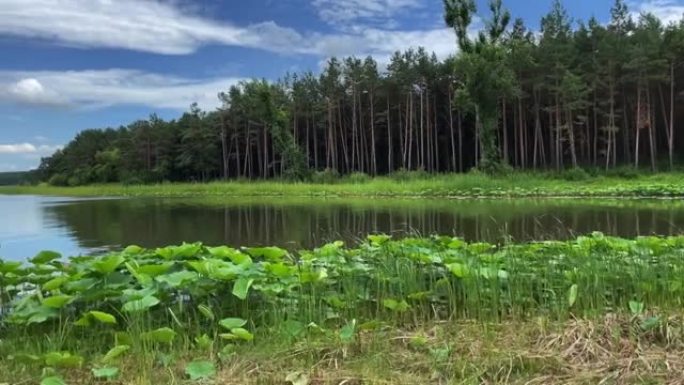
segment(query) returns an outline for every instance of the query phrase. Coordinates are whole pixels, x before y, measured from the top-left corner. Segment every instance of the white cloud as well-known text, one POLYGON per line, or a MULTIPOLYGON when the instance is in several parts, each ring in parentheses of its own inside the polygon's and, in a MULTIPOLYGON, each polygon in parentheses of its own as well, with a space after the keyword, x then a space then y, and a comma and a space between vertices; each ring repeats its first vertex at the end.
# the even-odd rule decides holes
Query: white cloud
POLYGON ((24 79, 18 82, 12 87, 11 91, 18 95, 29 97, 29 98, 44 95, 45 91, 42 85, 38 80, 31 78, 27 79, 24 79))
POLYGON ((45 89, 45 88, 40 81, 34 78, 24 78, 9 86, 7 93, 20 102, 24 102, 30 104, 36 104, 57 105, 61 103, 58 96, 54 91, 45 89))
POLYGON ((61 146, 43 145, 36 145, 29 143, 20 143, 16 144, 0 144, 0 154, 28 154, 49 155, 62 148, 61 146))
POLYGON ((659 19, 666 25, 675 22, 679 22, 682 18, 684 14, 684 5, 681 1, 671 0, 650 0, 642 2, 630 4, 630 7, 633 11, 632 15, 636 18, 642 13, 651 13, 659 19))
MULTIPOLYGON (((444 51, 444 45, 453 43, 453 38, 440 29, 430 30, 395 31, 373 22, 390 18, 400 12, 418 8, 425 4, 420 0, 312 0, 322 18, 352 26, 343 32, 332 34, 298 31, 280 26, 271 20, 243 27, 199 16, 179 7, 172 2, 156 0, 0 0, 0 34, 43 39, 70 46, 89 48, 118 48, 164 54, 189 54, 204 46, 211 44, 246 47, 290 54, 306 54, 319 56, 375 54, 385 56, 390 52, 411 45, 424 45, 428 50, 444 51)), ((16 95, 36 102, 56 99, 50 87, 41 79, 25 79, 25 83, 17 84, 16 95)))
POLYGON ((433 30, 417 31, 390 31, 374 29, 368 30, 364 32, 364 37, 371 48, 371 52, 376 53, 390 54, 398 50, 403 50, 410 47, 414 48, 423 47, 429 52, 434 52, 438 57, 444 58, 456 52, 456 39, 453 31, 447 28, 442 28, 433 30))
POLYGON ((361 21, 365 23, 381 23, 386 25, 392 22, 393 17, 402 12, 413 10, 423 7, 424 3, 419 0, 313 0, 312 4, 316 9, 318 14, 321 19, 333 25, 342 26, 350 22, 361 21))
POLYGON ((35 152, 36 150, 35 146, 29 143, 23 143, 19 144, 0 144, 0 154, 17 154, 35 152))
MULTIPOLYGON (((197 102, 203 109, 211 109, 220 105, 217 95, 244 79, 238 77, 194 79, 127 69, 110 69, 106 70, 61 71, 14 71, 0 70, 0 101, 23 104, 56 106, 80 108, 95 108, 119 105, 140 105, 155 108, 187 109, 190 104, 197 102)), ((369 28, 357 35, 323 36, 315 41, 314 51, 321 52, 322 57, 356 55, 373 55, 382 67, 388 63, 390 57, 395 51, 421 46, 443 58, 453 53, 455 49, 453 33, 447 28, 427 31, 390 31, 369 28)))
POLYGON ((261 48, 282 52, 296 46, 301 36, 293 30, 280 27, 272 23, 242 27, 197 16, 170 3, 157 0, 0 0, 0 34, 4 34, 51 40, 62 44, 80 47, 94 47, 119 48, 163 54, 188 54, 205 45, 212 44, 261 48), (270 43, 284 37, 292 39, 287 46, 270 43))
POLYGON ((140 105, 159 108, 185 109, 194 102, 207 109, 220 105, 217 96, 219 92, 224 91, 242 79, 236 78, 192 79, 125 69, 111 69, 109 70, 62 71, 36 71, 32 72, 12 71, 0 71, 0 99, 27 104, 43 104, 64 105, 76 107, 102 107, 116 105, 140 105))

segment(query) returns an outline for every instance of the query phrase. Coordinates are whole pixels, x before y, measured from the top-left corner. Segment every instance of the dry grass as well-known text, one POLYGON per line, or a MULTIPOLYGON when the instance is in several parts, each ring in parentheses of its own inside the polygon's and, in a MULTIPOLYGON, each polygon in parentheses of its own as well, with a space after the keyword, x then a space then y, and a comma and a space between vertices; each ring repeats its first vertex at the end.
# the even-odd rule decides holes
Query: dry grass
MULTIPOLYGON (((575 319, 562 323, 551 323, 543 320, 515 321, 492 324, 459 322, 455 323, 436 323, 412 329, 388 329, 362 333, 353 344, 343 345, 331 341, 315 339, 289 344, 283 341, 267 341, 238 349, 234 355, 222 362, 215 380, 206 384, 237 385, 385 385, 518 384, 568 384, 573 385, 596 384, 664 384, 671 385, 684 384, 684 341, 681 330, 682 319, 674 316, 654 330, 647 332, 639 328, 639 321, 625 315, 609 314, 596 320, 575 319)), ((123 379, 107 384, 132 385, 189 384, 183 374, 184 363, 195 358, 191 353, 184 353, 170 368, 158 368, 149 377, 137 372, 135 359, 122 364, 123 379)), ((85 370, 81 372, 72 372, 66 377, 68 384, 95 384, 85 370)), ((0 360, 0 382, 31 384, 30 378, 8 378, 0 360)))
POLYGON ((565 372, 563 378, 557 378, 550 382, 540 383, 555 383, 562 379, 562 383, 577 384, 589 383, 610 384, 634 384, 639 383, 684 384, 684 344, 680 333, 681 319, 672 318, 657 330, 646 332, 640 329, 637 321, 609 313, 601 322, 591 322, 584 320, 574 320, 567 323, 562 331, 547 334, 537 343, 536 350, 541 354, 554 354, 559 360, 559 368, 565 372))
POLYGON ((406 385, 439 384, 646 384, 684 384, 684 340, 680 340, 679 319, 673 319, 655 332, 643 332, 630 317, 610 314, 599 320, 571 320, 563 324, 548 324, 542 321, 514 322, 499 324, 483 324, 475 323, 439 324, 424 328, 369 335, 347 350, 333 349, 309 351, 305 346, 293 347, 288 358, 254 366, 245 374, 244 367, 238 364, 224 369, 217 384, 293 384, 284 380, 294 373, 306 376, 309 385, 401 384, 406 385), (305 360, 294 366, 290 364, 297 355, 309 356, 314 360, 308 368, 305 360))

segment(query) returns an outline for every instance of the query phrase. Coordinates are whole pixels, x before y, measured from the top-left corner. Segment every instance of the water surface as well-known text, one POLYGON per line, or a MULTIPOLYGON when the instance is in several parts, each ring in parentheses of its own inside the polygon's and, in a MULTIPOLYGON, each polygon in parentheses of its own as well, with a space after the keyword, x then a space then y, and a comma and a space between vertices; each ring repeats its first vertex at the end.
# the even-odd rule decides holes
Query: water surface
POLYGON ((65 255, 76 255, 123 247, 132 244, 148 247, 176 244, 186 241, 199 241, 213 245, 274 245, 291 248, 314 247, 338 238, 352 243, 369 233, 380 232, 400 235, 413 234, 437 234, 461 236, 469 240, 500 241, 505 238, 522 241, 540 239, 565 239, 596 231, 627 237, 656 234, 666 235, 682 233, 684 228, 684 202, 663 200, 502 200, 348 199, 265 198, 220 200, 210 199, 169 199, 147 198, 123 199, 81 199, 27 196, 0 196, 0 256, 9 259, 25 259, 44 249, 56 250, 65 255))

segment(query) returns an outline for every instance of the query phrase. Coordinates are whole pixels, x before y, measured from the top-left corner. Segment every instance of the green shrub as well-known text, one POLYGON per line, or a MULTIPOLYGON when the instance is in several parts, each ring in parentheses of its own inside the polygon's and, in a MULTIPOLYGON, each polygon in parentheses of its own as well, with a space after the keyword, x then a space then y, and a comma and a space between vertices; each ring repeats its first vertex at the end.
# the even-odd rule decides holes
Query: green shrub
POLYGON ((356 184, 363 184, 368 182, 372 179, 371 178, 368 174, 360 172, 355 172, 350 174, 347 178, 349 182, 356 184))
POLYGON ((404 168, 400 168, 392 173, 390 176, 393 179, 399 181, 404 181, 419 180, 426 179, 430 177, 429 173, 422 169, 414 170, 408 170, 404 168))
POLYGON ((316 172, 312 174, 311 179, 312 183, 323 184, 334 184, 340 181, 340 175, 337 170, 329 169, 324 169, 326 170, 316 172))
POLYGON ((122 184, 127 186, 134 185, 141 185, 146 184, 142 179, 136 176, 130 176, 128 177, 122 181, 122 184))
POLYGON ((590 174, 582 168, 578 167, 576 167, 569 169, 565 170, 559 173, 559 177, 564 180, 569 181, 582 181, 587 180, 591 178, 590 174))
POLYGON ((63 174, 58 173, 54 175, 48 180, 49 184, 53 186, 59 186, 61 187, 70 185, 69 184, 69 178, 63 174))
POLYGON ((119 179, 122 185, 134 185, 157 184, 163 182, 161 174, 155 171, 141 171, 139 172, 131 172, 120 175, 119 179))
POLYGON ((639 177, 639 170, 634 167, 630 166, 622 166, 612 169, 608 170, 606 174, 607 176, 623 178, 624 179, 635 179, 639 177))
POLYGON ((75 176, 72 176, 68 178, 67 185, 71 187, 74 187, 82 185, 83 183, 79 177, 75 176))

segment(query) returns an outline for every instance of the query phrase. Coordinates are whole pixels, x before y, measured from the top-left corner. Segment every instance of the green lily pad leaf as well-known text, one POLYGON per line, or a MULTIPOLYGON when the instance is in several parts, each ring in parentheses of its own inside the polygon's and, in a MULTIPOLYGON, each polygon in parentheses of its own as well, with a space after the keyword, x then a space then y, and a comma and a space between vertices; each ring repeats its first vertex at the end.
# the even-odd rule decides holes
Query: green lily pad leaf
POLYGON ((36 265, 40 265, 45 264, 54 260, 62 258, 61 254, 51 251, 41 251, 41 252, 37 254, 34 258, 29 259, 29 263, 30 262, 36 265))
POLYGON ((252 259, 247 255, 243 253, 238 250, 224 246, 207 249, 212 256, 223 259, 230 259, 234 263, 238 265, 248 266, 253 263, 252 259))
POLYGON ((219 334, 219 337, 224 340, 235 341, 233 340, 238 340, 239 338, 238 336, 231 333, 223 333, 219 334))
POLYGON ((269 263, 264 264, 264 268, 270 273, 276 276, 276 277, 283 278, 292 276, 297 267, 285 264, 281 262, 282 263, 277 263, 273 264, 269 263))
POLYGON ((89 290, 98 283, 98 280, 91 278, 86 278, 84 279, 80 279, 73 281, 66 282, 63 286, 66 289, 70 291, 82 293, 89 290))
POLYGON ((183 259, 192 257, 201 252, 202 246, 200 243, 190 244, 184 243, 179 246, 171 246, 163 248, 157 249, 156 254, 167 260, 172 259, 183 259))
POLYGON ((196 282, 199 278, 199 274, 195 272, 189 271, 182 271, 166 275, 162 275, 155 278, 156 281, 163 283, 165 283, 174 288, 180 287, 187 283, 196 282))
POLYGON ((159 299, 152 295, 148 295, 140 299, 128 302, 123 305, 122 310, 128 313, 137 313, 145 311, 155 306, 160 303, 159 299))
POLYGON ((202 334, 204 335, 195 338, 195 342, 198 348, 205 350, 209 349, 213 344, 214 340, 206 334, 202 334))
POLYGON ((221 246, 219 247, 210 247, 207 249, 212 256, 219 258, 229 258, 230 255, 236 251, 236 250, 230 248, 226 246, 221 246))
POLYGON ((344 343, 350 343, 354 340, 354 336, 356 331, 356 320, 354 319, 346 324, 339 332, 339 336, 340 340, 344 343))
POLYGON ((12 262, 4 261, 0 260, 0 273, 4 274, 16 272, 18 270, 22 267, 22 263, 20 262, 12 262))
POLYGON ((116 324, 117 322, 116 317, 108 313, 97 311, 90 311, 82 316, 79 320, 75 322, 75 325, 80 326, 90 326, 93 320, 103 323, 110 324, 116 324))
POLYGON ((50 352, 45 355, 45 361, 46 365, 53 367, 68 368, 78 368, 82 366, 84 360, 82 356, 74 355, 68 352, 50 352))
POLYGON ((164 274, 174 266, 174 262, 166 262, 158 264, 143 265, 136 268, 136 272, 139 274, 143 274, 152 277, 156 277, 164 274))
POLYGON ((67 385, 61 377, 55 376, 51 376, 43 379, 40 383, 40 385, 67 385))
POLYGON ((229 256, 229 259, 235 264, 240 266, 247 267, 252 266, 253 262, 252 258, 248 255, 238 251, 235 252, 235 253, 229 256))
POLYGON ((233 328, 235 329, 231 329, 231 333, 241 339, 247 341, 252 341, 254 338, 253 334, 243 328, 233 328))
POLYGON ((236 328, 240 328, 247 324, 247 321, 243 319, 237 318, 227 318, 220 321, 219 322, 220 325, 224 328, 228 330, 234 329, 236 328))
POLYGON ((189 363, 186 367, 185 372, 189 378, 194 381, 206 379, 210 379, 214 377, 216 373, 215 365, 211 362, 204 360, 200 360, 189 363))
POLYGON ((629 307, 632 314, 633 315, 639 315, 643 313, 645 309, 645 306, 643 302, 634 301, 630 301, 629 303, 629 307))
POLYGON ((65 283, 69 280, 69 278, 65 276, 59 276, 61 277, 56 277, 52 279, 44 284, 43 283, 42 290, 45 291, 53 291, 58 289, 65 283))
POLYGON ((115 360, 123 355, 130 350, 130 346, 128 345, 118 345, 108 351, 102 360, 103 363, 109 363, 115 360))
POLYGON ((379 235, 368 235, 367 238, 371 245, 376 246, 380 246, 382 245, 391 239, 391 236, 381 234, 379 235))
POLYGON ((102 274, 109 274, 115 271, 120 265, 124 263, 126 259, 123 255, 118 254, 102 258, 93 263, 92 267, 96 271, 102 274))
POLYGON ((91 316, 96 320, 102 323, 112 324, 116 324, 117 322, 116 317, 108 313, 99 311, 90 311, 89 314, 91 316))
POLYGON ((92 368, 91 371, 92 372, 94 377, 100 379, 113 379, 117 377, 119 373, 119 368, 113 367, 105 367, 103 368, 92 368))
POLYGON ((449 269, 449 271, 455 276, 459 278, 464 278, 468 276, 470 272, 469 268, 465 265, 461 263, 452 263, 445 266, 449 269))
POLYGON ((204 276, 211 276, 213 272, 225 266, 228 262, 216 259, 209 259, 211 260, 188 261, 187 265, 200 274, 204 276))
POLYGON ((459 250, 465 247, 467 244, 466 242, 460 239, 456 238, 454 238, 448 243, 447 247, 450 249, 459 250))
POLYGON ((405 300, 399 301, 391 299, 387 299, 383 301, 384 308, 385 307, 393 311, 401 313, 405 312, 409 309, 409 305, 408 304, 405 300))
POLYGON ((31 324, 35 323, 39 324, 51 319, 55 318, 59 315, 59 311, 57 309, 49 307, 44 305, 36 308, 28 318, 26 322, 27 324, 31 324))
POLYGON ((643 331, 648 332, 652 331, 661 326, 662 322, 662 321, 661 317, 655 316, 657 317, 650 317, 641 322, 640 326, 643 331))
POLYGON ((86 314, 76 321, 74 323, 75 326, 87 327, 92 325, 92 323, 88 314, 86 314))
POLYGON ((321 268, 319 269, 312 269, 304 271, 299 274, 299 278, 301 283, 317 283, 322 281, 328 277, 327 268, 321 268))
POLYGON ((52 296, 44 298, 42 302, 43 305, 49 308, 58 309, 62 308, 72 301, 74 297, 67 295, 55 295, 57 296, 52 296))
POLYGON ((244 301, 247 297, 249 289, 253 283, 255 279, 248 279, 243 277, 238 279, 234 284, 232 292, 235 296, 244 301))
POLYGON ((122 293, 125 299, 129 301, 141 299, 147 296, 156 296, 159 291, 159 289, 155 287, 144 287, 141 289, 124 289, 122 293))
POLYGON ((131 245, 131 246, 126 247, 123 252, 127 254, 134 255, 140 254, 144 249, 139 246, 135 245, 131 245))
POLYGON ((156 330, 144 333, 141 335, 141 339, 153 342, 164 343, 171 343, 176 336, 176 332, 168 327, 164 327, 166 328, 161 328, 156 330))

